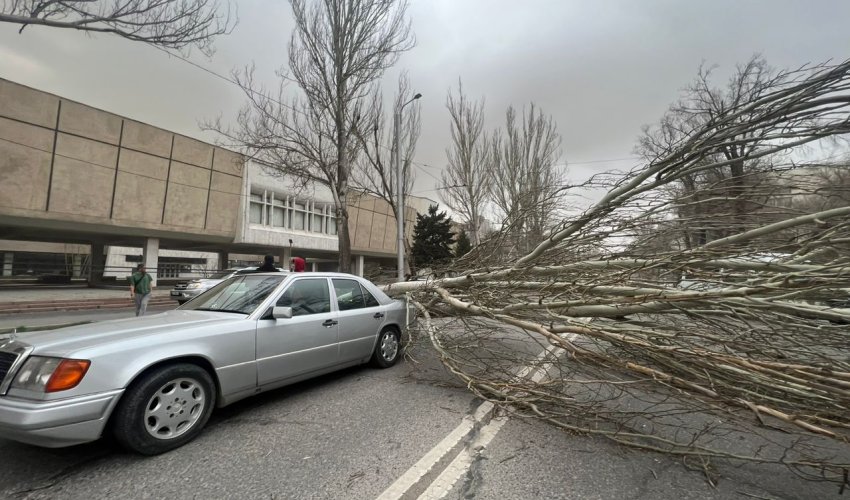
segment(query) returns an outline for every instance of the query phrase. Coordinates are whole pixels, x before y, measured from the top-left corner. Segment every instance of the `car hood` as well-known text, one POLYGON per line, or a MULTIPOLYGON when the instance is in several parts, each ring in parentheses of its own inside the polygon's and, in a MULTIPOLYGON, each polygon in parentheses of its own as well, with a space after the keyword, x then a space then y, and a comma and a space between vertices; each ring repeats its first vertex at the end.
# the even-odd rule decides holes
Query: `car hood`
POLYGON ((112 320, 80 325, 41 332, 19 334, 16 340, 35 347, 35 354, 61 355, 64 353, 110 342, 126 340, 163 333, 175 334, 177 330, 184 330, 198 328, 207 328, 225 323, 246 321, 246 315, 220 312, 188 310, 174 310, 156 314, 117 320, 112 320))

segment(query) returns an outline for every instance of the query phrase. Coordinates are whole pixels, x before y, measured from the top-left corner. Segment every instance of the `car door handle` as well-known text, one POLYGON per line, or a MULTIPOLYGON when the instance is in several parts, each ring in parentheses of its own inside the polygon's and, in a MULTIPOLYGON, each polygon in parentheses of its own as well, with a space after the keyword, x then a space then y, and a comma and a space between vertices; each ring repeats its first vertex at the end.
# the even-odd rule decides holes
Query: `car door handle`
POLYGON ((382 318, 384 317, 384 313, 383 313, 378 312, 373 315, 373 318, 378 319, 382 318))
POLYGON ((330 327, 338 324, 338 322, 334 320, 329 320, 331 319, 324 321, 321 326, 330 327))

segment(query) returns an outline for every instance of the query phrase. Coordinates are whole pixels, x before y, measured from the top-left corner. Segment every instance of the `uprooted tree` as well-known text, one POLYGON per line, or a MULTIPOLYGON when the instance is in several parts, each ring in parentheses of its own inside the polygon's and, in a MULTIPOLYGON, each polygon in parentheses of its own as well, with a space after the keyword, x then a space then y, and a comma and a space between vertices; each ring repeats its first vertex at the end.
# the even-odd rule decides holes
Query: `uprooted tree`
POLYGON ((514 414, 539 418, 567 430, 604 436, 626 445, 677 455, 713 475, 713 459, 724 458, 747 462, 781 464, 808 479, 846 482, 850 461, 850 227, 847 160, 825 162, 818 153, 825 144, 834 151, 850 128, 850 62, 812 66, 770 75, 757 92, 748 92, 694 121, 664 150, 627 174, 596 176, 587 185, 608 187, 607 193, 588 209, 562 220, 541 244, 519 259, 505 258, 507 242, 496 235, 481 244, 451 269, 456 277, 389 285, 390 294, 410 293, 422 314, 422 330, 448 369, 479 396, 498 403, 514 414), (548 375, 536 383, 516 370, 524 366, 548 375), (753 182, 745 166, 758 165, 759 182, 753 182), (720 170, 724 178, 711 181, 720 170))
POLYGON ((235 18, 229 2, 222 3, 217 0, 3 0, 0 4, 0 21, 20 25, 19 34, 29 26, 42 26, 77 30, 92 33, 111 33, 133 41, 146 42, 163 48, 180 50, 195 46, 208 56, 212 51, 212 41, 216 36, 229 33, 235 25, 235 18))

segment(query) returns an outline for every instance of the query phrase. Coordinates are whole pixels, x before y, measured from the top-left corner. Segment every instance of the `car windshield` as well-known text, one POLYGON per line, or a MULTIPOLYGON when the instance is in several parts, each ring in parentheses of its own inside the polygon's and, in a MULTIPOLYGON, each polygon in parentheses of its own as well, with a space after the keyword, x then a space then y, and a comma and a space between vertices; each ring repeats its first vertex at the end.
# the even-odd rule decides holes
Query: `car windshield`
POLYGON ((251 314, 283 280, 286 276, 239 275, 217 285, 180 308, 186 310, 194 310, 228 312, 244 314, 251 314))

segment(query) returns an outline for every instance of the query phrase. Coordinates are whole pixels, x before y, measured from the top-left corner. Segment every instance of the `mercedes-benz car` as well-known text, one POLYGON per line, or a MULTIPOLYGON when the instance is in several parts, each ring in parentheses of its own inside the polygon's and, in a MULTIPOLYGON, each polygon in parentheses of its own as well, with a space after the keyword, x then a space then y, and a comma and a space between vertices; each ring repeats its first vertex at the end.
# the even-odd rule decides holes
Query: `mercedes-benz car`
POLYGON ((353 275, 336 273, 255 273, 233 276, 187 304, 161 314, 82 325, 52 331, 31 333, 0 341, 0 437, 47 447, 61 447, 92 441, 109 431, 125 448, 151 456, 183 445, 198 436, 215 407, 222 407, 252 395, 343 368, 369 362, 382 369, 392 366, 399 360, 402 334, 412 315, 402 301, 392 299, 369 281, 353 275))

